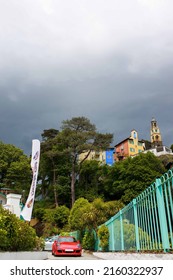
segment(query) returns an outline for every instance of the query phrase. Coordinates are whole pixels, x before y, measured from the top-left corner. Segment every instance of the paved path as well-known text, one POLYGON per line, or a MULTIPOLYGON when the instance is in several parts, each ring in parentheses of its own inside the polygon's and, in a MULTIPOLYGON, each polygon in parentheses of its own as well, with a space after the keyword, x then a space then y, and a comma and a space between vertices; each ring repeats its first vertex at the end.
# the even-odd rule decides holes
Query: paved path
POLYGON ((100 252, 94 252, 93 255, 101 259, 110 260, 173 260, 173 252, 171 255, 171 253, 153 254, 147 253, 149 254, 139 253, 129 253, 111 252, 106 253, 100 252))
POLYGON ((98 257, 91 253, 85 252, 83 252, 81 257, 67 256, 62 257, 60 256, 53 256, 51 252, 48 252, 48 260, 97 260, 102 258, 100 256, 98 257))

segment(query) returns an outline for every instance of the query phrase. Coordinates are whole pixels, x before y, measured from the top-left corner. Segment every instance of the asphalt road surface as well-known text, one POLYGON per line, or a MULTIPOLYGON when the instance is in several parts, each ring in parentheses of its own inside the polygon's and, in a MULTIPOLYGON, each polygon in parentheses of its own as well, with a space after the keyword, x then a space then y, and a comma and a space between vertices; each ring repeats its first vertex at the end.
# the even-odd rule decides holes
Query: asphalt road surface
POLYGON ((83 252, 81 257, 69 256, 53 256, 51 252, 52 251, 48 252, 48 260, 94 260, 94 259, 96 260, 101 259, 95 256, 91 253, 85 252, 83 252))

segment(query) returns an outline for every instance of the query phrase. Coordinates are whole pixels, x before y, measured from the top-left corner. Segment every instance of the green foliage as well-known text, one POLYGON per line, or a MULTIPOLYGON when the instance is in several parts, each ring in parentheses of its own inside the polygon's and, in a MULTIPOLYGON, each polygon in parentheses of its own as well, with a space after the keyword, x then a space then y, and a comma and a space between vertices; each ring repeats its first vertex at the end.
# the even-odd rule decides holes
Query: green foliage
POLYGON ((159 156, 159 160, 161 161, 167 170, 173 167, 173 155, 169 154, 167 154, 159 156))
POLYGON ((115 199, 120 199, 126 204, 128 203, 150 185, 157 177, 162 175, 165 171, 164 167, 160 160, 155 156, 149 152, 145 154, 140 154, 133 158, 129 158, 125 160, 118 162, 110 169, 105 177, 103 177, 105 195, 108 196, 110 200, 115 199))
POLYGON ((70 211, 64 204, 63 206, 59 206, 55 208, 51 209, 52 208, 44 209, 46 208, 37 207, 34 211, 34 217, 36 217, 43 225, 44 223, 44 227, 42 229, 42 234, 45 236, 50 236, 59 233, 60 230, 66 230, 68 227, 68 220, 70 212, 70 211))
POLYGON ((75 201, 75 184, 78 173, 78 155, 84 152, 88 152, 85 158, 80 162, 80 167, 87 158, 91 150, 95 150, 106 149, 110 144, 112 142, 113 136, 112 134, 102 134, 97 132, 94 124, 91 124, 90 120, 84 117, 76 117, 69 120, 63 121, 61 136, 61 140, 66 148, 63 152, 68 151, 70 156, 71 168, 71 188, 72 206, 75 201))
POLYGON ((70 187, 69 189, 70 180, 69 173, 70 175, 69 166, 69 159, 68 154, 62 152, 64 148, 63 143, 60 143, 59 136, 59 131, 54 129, 44 130, 42 135, 43 141, 41 144, 42 156, 41 155, 40 168, 39 175, 42 181, 41 192, 44 197, 49 197, 55 204, 56 207, 60 204, 65 204, 70 202, 70 187))
POLYGON ((43 217, 43 219, 45 222, 55 224, 54 217, 55 209, 45 209, 43 217))
POLYGON ((70 213, 70 210, 65 206, 59 206, 59 207, 52 209, 45 209, 44 212, 43 219, 45 222, 52 223, 52 225, 56 225, 57 227, 62 229, 67 223, 68 222, 68 218, 70 213))
POLYGON ((71 230, 84 230, 85 228, 85 222, 83 216, 83 215, 86 211, 86 210, 90 205, 90 204, 87 199, 82 198, 78 198, 80 199, 76 200, 70 212, 69 218, 68 222, 71 230))
POLYGON ((0 176, 1 174, 0 181, 0 187, 7 187, 16 190, 20 193, 23 189, 28 190, 29 190, 31 179, 30 160, 27 156, 23 154, 23 151, 10 144, 5 144, 2 142, 0 142, 0 176))
POLYGON ((28 251, 33 250, 36 246, 36 235, 35 230, 31 227, 25 222, 16 217, 15 215, 6 210, 1 207, 0 208, 0 250, 7 251, 28 251))
MULTIPOLYGON (((20 251, 29 251, 35 249, 37 243, 36 242, 36 235, 35 230, 26 223, 27 222, 21 221, 19 219, 16 232, 16 236, 17 235, 14 240, 14 238, 12 238, 13 242, 13 244, 11 244, 11 250, 20 251), (15 248, 14 246, 15 243, 15 248), (17 240, 16 238, 17 236, 17 240)), ((10 235, 13 236, 13 234, 10 235)))
POLYGON ((105 222, 112 216, 116 214, 123 205, 122 203, 117 201, 111 202, 106 202, 106 203, 100 198, 95 199, 92 203, 89 203, 88 200, 84 199, 85 198, 81 198, 77 200, 76 201, 73 207, 70 212, 69 221, 70 228, 73 230, 84 230, 89 229, 87 230, 96 229, 101 224, 105 222))
POLYGON ((95 245, 95 236, 93 231, 86 231, 82 240, 82 245, 83 249, 88 250, 92 250, 93 252, 95 245))
POLYGON ((101 225, 98 230, 98 237, 100 242, 99 243, 99 248, 100 246, 103 251, 107 251, 108 250, 109 242, 109 231, 107 227, 105 226, 107 225, 101 225))
MULTIPOLYGON (((136 250, 136 242, 135 229, 135 225, 133 224, 129 224, 128 221, 124 221, 123 224, 123 230, 124 248, 126 250, 136 250)), ((143 244, 143 250, 145 250, 147 249, 147 245, 151 243, 150 242, 151 240, 149 235, 144 231, 140 228, 138 228, 138 230, 140 238, 140 244, 143 244)), ((114 226, 116 229, 115 235, 114 238, 116 239, 116 243, 119 244, 121 244, 121 228, 120 221, 118 220, 114 222, 114 226)))
POLYGON ((107 220, 111 217, 113 216, 117 213, 125 206, 123 202, 119 200, 115 201, 117 200, 113 201, 111 201, 105 202, 105 215, 107 220))
MULTIPOLYGON (((8 243, 7 230, 0 228, 0 250, 4 250, 8 247, 8 243)), ((0 226, 2 226, 2 222, 4 221, 1 220, 2 218, 0 214, 0 226)))
POLYGON ((41 221, 44 219, 45 213, 45 209, 40 207, 35 209, 34 208, 33 215, 33 216, 41 221))
POLYGON ((101 180, 100 181, 100 177, 102 173, 102 167, 100 163, 98 161, 94 160, 87 160, 85 161, 84 161, 80 169, 78 185, 77 184, 76 195, 78 197, 83 197, 87 199, 88 201, 92 201, 99 196, 101 196, 103 191, 104 187, 101 180))
POLYGON ((67 224, 70 212, 69 208, 68 208, 64 205, 62 206, 60 206, 55 209, 54 216, 54 220, 56 224, 59 228, 62 228, 67 224))
POLYGON ((45 242, 44 238, 36 236, 36 244, 35 249, 38 251, 42 251, 43 250, 45 246, 45 242))
MULTIPOLYGON (((90 120, 84 117, 75 117, 70 120, 66 120, 62 122, 61 132, 54 129, 46 130, 42 133, 43 141, 41 144, 42 154, 40 166, 40 175, 43 183, 42 186, 42 192, 44 195, 48 195, 47 190, 51 186, 52 186, 51 190, 54 195, 55 203, 56 207, 57 205, 64 204, 69 207, 70 200, 69 202, 70 193, 71 191, 71 205, 73 205, 75 200, 76 190, 75 185, 77 182, 77 177, 79 170, 78 155, 85 151, 88 151, 88 156, 92 148, 92 150, 102 149, 107 148, 110 144, 112 140, 113 136, 112 134, 102 134, 97 132, 95 125, 90 122, 90 120)), ((83 161, 87 160, 87 155, 86 157, 83 161)), ((83 162, 81 162, 80 165, 81 166, 83 162)))
POLYGON ((54 225, 52 223, 44 222, 43 236, 47 237, 59 234, 59 229, 54 225))

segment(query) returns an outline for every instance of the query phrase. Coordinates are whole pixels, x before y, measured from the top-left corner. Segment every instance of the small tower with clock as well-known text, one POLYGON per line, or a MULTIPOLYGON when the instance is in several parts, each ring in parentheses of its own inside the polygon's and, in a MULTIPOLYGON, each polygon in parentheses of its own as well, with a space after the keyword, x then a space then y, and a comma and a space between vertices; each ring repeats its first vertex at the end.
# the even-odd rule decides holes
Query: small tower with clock
POLYGON ((151 126, 150 133, 151 141, 151 145, 153 148, 156 147, 164 145, 162 143, 162 139, 159 127, 158 128, 157 121, 153 118, 152 117, 151 126))

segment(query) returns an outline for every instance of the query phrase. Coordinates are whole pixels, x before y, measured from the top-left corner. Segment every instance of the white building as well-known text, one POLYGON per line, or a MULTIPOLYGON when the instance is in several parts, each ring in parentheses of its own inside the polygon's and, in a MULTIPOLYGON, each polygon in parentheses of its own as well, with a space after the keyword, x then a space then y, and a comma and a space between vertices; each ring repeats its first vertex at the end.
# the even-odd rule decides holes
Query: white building
POLYGON ((9 210, 10 212, 14 214, 18 217, 20 217, 21 209, 20 201, 21 197, 21 195, 17 194, 10 193, 6 195, 6 204, 3 205, 4 208, 9 210))
POLYGON ((165 146, 159 146, 154 148, 153 148, 143 151, 143 153, 152 152, 154 155, 158 157, 158 156, 165 155, 170 154, 168 155, 173 155, 173 153, 171 149, 165 146))

